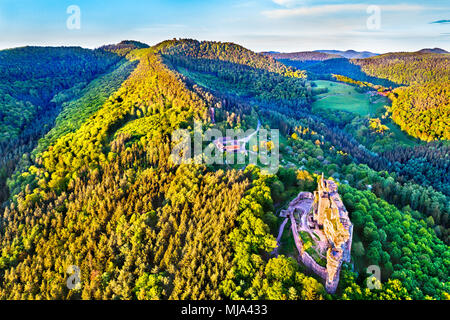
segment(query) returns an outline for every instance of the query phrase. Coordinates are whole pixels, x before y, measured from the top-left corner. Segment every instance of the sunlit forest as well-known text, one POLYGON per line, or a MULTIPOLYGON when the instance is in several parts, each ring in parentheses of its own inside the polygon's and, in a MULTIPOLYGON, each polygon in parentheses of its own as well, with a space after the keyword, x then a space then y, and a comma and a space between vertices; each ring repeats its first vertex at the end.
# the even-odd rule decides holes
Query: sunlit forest
POLYGON ((94 49, 28 47, 0 50, 0 299, 203 300, 450 300, 450 93, 450 55, 434 53, 394 53, 359 59, 348 59, 329 54, 307 53, 287 55, 254 52, 237 44, 187 39, 173 39, 151 46, 133 40, 94 49), (282 220, 278 214, 302 191, 315 191, 321 174, 337 183, 339 193, 355 228, 350 263, 343 263, 338 290, 328 294, 321 279, 299 262, 294 243, 287 237, 277 244, 277 236, 282 220), (177 143, 172 134, 182 128, 194 136, 194 121, 201 121, 203 130, 255 129, 257 125, 280 131, 280 164, 276 174, 268 174, 260 164, 174 164, 170 156, 177 143), (371 291, 366 285, 368 265, 380 266, 382 287, 371 291), (73 290, 66 285, 68 266, 79 266, 81 285, 73 290))

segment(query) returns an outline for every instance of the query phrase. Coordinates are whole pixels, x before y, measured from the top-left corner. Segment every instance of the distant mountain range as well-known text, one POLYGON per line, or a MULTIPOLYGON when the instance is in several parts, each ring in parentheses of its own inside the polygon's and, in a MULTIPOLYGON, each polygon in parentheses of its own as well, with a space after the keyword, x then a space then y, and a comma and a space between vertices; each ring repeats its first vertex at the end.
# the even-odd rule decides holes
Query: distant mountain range
POLYGON ((444 54, 448 54, 449 52, 443 49, 439 48, 433 48, 435 49, 428 48, 424 48, 426 49, 423 49, 417 52, 420 53, 431 53, 444 54))
POLYGON ((340 55, 323 53, 322 52, 306 51, 304 52, 285 53, 263 52, 262 54, 269 56, 277 60, 282 60, 303 61, 323 61, 331 59, 342 58, 340 55))
MULTIPOLYGON (((352 50, 343 51, 335 50, 318 50, 314 51, 305 51, 288 53, 284 53, 273 51, 261 52, 261 54, 272 57, 277 60, 306 61, 326 61, 326 60, 343 58, 348 59, 363 59, 370 58, 375 56, 379 56, 381 54, 374 53, 367 51, 361 51, 363 52, 352 50)), ((439 48, 426 48, 416 52, 417 53, 427 53, 444 54, 448 54, 449 52, 443 49, 439 48)))
POLYGON ((342 51, 336 50, 316 50, 315 52, 325 53, 327 54, 336 55, 349 59, 361 59, 368 58, 379 55, 379 54, 366 51, 360 52, 353 50, 342 51))
POLYGON ((325 60, 342 58, 351 59, 360 59, 372 57, 379 54, 368 52, 369 51, 360 52, 353 50, 342 51, 334 50, 317 50, 315 51, 308 51, 288 53, 281 53, 272 51, 268 52, 262 52, 262 54, 273 57, 278 60, 285 60, 287 59, 295 61, 325 61, 325 60))

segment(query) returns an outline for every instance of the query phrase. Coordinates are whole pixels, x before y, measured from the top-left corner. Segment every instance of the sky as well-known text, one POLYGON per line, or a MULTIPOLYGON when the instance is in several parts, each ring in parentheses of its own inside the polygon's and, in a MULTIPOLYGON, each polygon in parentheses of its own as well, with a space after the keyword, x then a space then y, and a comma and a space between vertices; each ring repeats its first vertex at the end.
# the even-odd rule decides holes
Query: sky
POLYGON ((327 49, 369 51, 379 53, 399 51, 414 51, 424 48, 439 47, 450 51, 450 0, 412 0, 408 1, 386 0, 357 1, 323 0, 131 0, 0 0, 0 49, 29 45, 50 46, 80 46, 88 48, 95 48, 105 44, 117 43, 123 40, 137 40, 152 45, 164 40, 176 38, 192 38, 200 40, 228 41, 237 43, 255 51, 270 51, 289 52, 327 49), (79 9, 79 13, 68 10, 71 5, 79 9))

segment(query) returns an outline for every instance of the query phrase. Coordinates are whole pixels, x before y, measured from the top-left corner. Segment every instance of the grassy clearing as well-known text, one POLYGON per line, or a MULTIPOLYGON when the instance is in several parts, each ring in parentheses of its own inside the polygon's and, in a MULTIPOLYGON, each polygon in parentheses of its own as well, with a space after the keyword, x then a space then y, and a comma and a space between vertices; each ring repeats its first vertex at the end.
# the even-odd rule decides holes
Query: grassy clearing
POLYGON ((377 109, 389 103, 387 98, 380 97, 375 103, 371 103, 368 94, 357 92, 353 86, 347 84, 321 80, 315 81, 319 89, 320 88, 325 88, 329 89, 327 93, 316 96, 317 100, 313 103, 312 108, 313 111, 320 109, 344 110, 350 112, 363 116, 370 115, 376 115, 377 109))
MULTIPOLYGON (((384 112, 384 106, 392 104, 389 99, 381 96, 372 103, 368 94, 360 93, 356 91, 354 87, 348 84, 322 80, 315 81, 319 89, 320 88, 328 88, 328 92, 317 96, 317 100, 313 103, 312 108, 313 112, 320 110, 344 110, 362 116, 369 116, 374 118, 381 117, 384 112)), ((392 133, 394 133, 396 140, 408 146, 417 146, 420 142, 404 132, 391 120, 386 124, 392 133)))

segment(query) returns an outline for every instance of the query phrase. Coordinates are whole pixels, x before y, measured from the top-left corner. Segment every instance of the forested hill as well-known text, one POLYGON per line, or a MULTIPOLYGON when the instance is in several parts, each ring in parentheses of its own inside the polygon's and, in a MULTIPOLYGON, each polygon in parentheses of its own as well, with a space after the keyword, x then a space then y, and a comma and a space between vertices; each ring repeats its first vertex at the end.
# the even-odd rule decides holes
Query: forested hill
POLYGON ((424 53, 419 52, 415 53, 392 53, 366 59, 351 61, 361 67, 363 72, 371 76, 386 79, 405 86, 394 90, 393 104, 391 109, 392 117, 399 126, 411 135, 426 141, 437 140, 450 140, 450 54, 424 53))
MULTIPOLYGON (((21 161, 17 167, 11 164, 14 172, 4 171, 8 186, 0 186, 8 198, 0 209, 0 299, 370 299, 447 299, 450 292, 448 230, 449 214, 448 197, 439 191, 448 189, 448 162, 438 157, 446 151, 438 144, 435 153, 426 148, 420 151, 430 160, 420 162, 420 170, 409 164, 397 163, 399 156, 395 150, 385 156, 371 152, 334 123, 311 113, 310 103, 314 90, 304 73, 234 44, 188 40, 171 40, 152 47, 128 42, 85 53, 112 57, 108 67, 78 87, 52 92, 57 118, 48 122, 49 129, 39 133, 40 140, 24 152, 9 145, 21 161), (310 276, 306 268, 296 262, 291 243, 284 244, 279 256, 273 256, 279 223, 276 213, 300 192, 316 190, 316 180, 322 172, 340 184, 339 191, 355 225, 353 266, 344 265, 336 295, 327 294, 320 279, 310 276), (258 165, 176 164, 171 160, 171 152, 179 141, 171 139, 175 129, 183 128, 193 133, 194 120, 202 120, 203 129, 250 129, 261 123, 264 128, 280 129, 280 167, 277 174, 267 175, 258 165), (365 288, 367 265, 379 265, 383 275, 383 288, 371 291, 365 288), (71 266, 79 267, 81 282, 71 290, 67 285, 68 275, 74 271, 71 266)), ((400 155, 411 160, 409 149, 400 155)), ((21 60, 10 64, 20 70, 21 60)), ((66 60, 76 65, 80 58, 66 60)))
MULTIPOLYGON (((247 104, 258 106, 262 108, 274 108, 273 102, 277 101, 277 107, 281 109, 287 106, 296 106, 296 110, 302 110, 309 109, 312 95, 311 88, 307 88, 306 74, 302 71, 291 68, 271 58, 251 51, 233 43, 209 42, 200 42, 193 40, 183 40, 179 41, 166 41, 154 47, 162 56, 166 64, 192 81, 201 85, 212 91, 214 96, 219 98, 217 102, 222 104, 221 99, 229 100, 230 95, 224 95, 225 88, 231 89, 233 98, 245 100, 246 104, 239 104, 243 106, 247 104)), ((236 117, 236 112, 226 107, 218 110, 219 114, 223 111, 228 112, 230 117, 236 117)), ((251 111, 247 108, 242 108, 240 112, 251 111)), ((238 109, 234 105, 232 109, 238 109)))
POLYGON ((25 159, 29 153, 36 147, 37 141, 53 127, 55 121, 62 111, 65 115, 64 106, 70 101, 84 95, 91 89, 90 106, 76 112, 72 110, 71 114, 79 117, 81 121, 91 110, 95 110, 95 105, 118 88, 118 84, 128 76, 131 67, 124 59, 113 53, 102 50, 90 50, 77 47, 25 47, 0 51, 0 202, 4 201, 9 194, 5 185, 6 179, 13 173, 20 159, 25 159), (98 78, 103 78, 96 82, 92 82, 98 78))
POLYGON ((298 71, 286 66, 272 58, 261 54, 256 53, 241 46, 233 43, 212 42, 206 41, 200 42, 196 40, 186 39, 181 40, 172 40, 163 42, 155 47, 164 55, 179 55, 199 59, 203 59, 218 60, 251 67, 251 68, 260 69, 288 76, 302 78, 306 76, 303 71, 298 71))
POLYGON ((117 44, 106 45, 99 48, 101 50, 112 52, 117 54, 121 56, 125 56, 132 51, 136 49, 148 48, 150 47, 146 44, 136 41, 129 40, 125 40, 117 44))
MULTIPOLYGON (((311 79, 333 79, 332 75, 341 75, 357 81, 366 82, 379 86, 394 89, 390 97, 393 102, 390 112, 393 120, 399 125, 401 129, 410 135, 425 141, 450 140, 449 122, 450 116, 450 80, 450 54, 441 49, 425 49, 417 52, 411 52, 389 53, 362 59, 330 58, 319 58, 314 56, 290 54, 269 54, 285 64, 305 71, 307 71, 311 79)), ((334 53, 334 51, 327 51, 327 53, 334 53)))
POLYGON ((420 53, 432 53, 445 54, 449 54, 450 52, 447 51, 443 49, 439 48, 427 48, 423 49, 417 52, 420 53))
POLYGON ((365 59, 351 60, 355 64, 361 66, 364 72, 372 76, 388 79, 398 84, 407 85, 421 84, 436 81, 449 82, 450 74, 450 54, 445 54, 414 52, 410 53, 406 52, 404 53, 389 53, 365 59))
POLYGON ((99 50, 90 50, 79 48, 55 48, 33 47, 20 48, 0 51, 0 98, 3 105, 0 116, 0 141, 16 138, 34 118, 41 108, 48 104, 53 97, 60 91, 73 87, 77 84, 85 83, 93 79, 97 75, 106 71, 110 66, 120 60, 116 55, 99 50))

